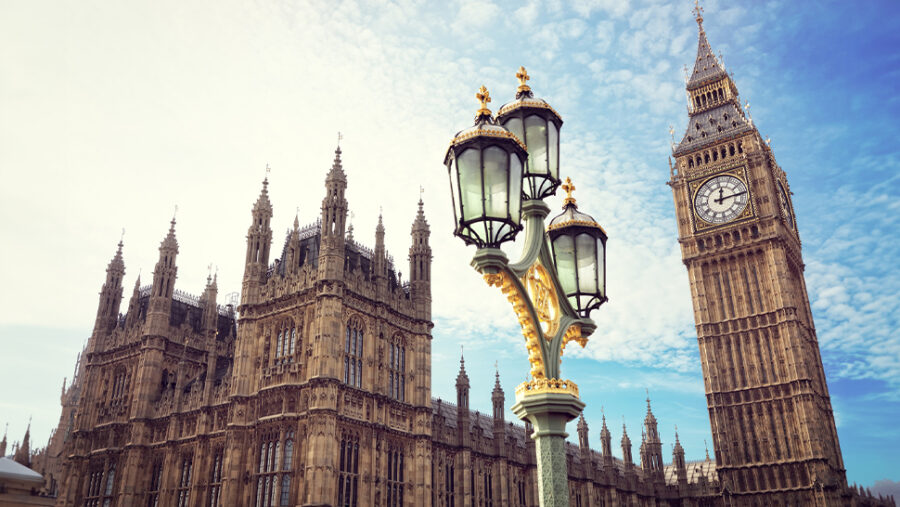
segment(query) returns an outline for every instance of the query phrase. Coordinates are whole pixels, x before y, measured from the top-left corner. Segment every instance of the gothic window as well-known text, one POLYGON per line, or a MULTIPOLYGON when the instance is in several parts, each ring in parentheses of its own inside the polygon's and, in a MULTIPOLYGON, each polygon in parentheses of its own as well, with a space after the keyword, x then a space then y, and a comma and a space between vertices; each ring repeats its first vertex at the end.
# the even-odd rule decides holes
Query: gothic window
POLYGON ((285 321, 280 327, 276 335, 275 350, 274 359, 275 357, 275 364, 283 364, 293 362, 297 336, 297 327, 290 321, 285 321))
POLYGON ((113 385, 111 393, 111 401, 113 405, 124 401, 126 394, 127 386, 128 382, 127 373, 124 368, 120 368, 115 371, 113 381, 113 385))
POLYGON ((452 507, 455 506, 455 497, 454 493, 455 485, 455 467, 452 461, 454 459, 451 457, 446 467, 445 466, 444 490, 446 501, 445 505, 452 507))
POLYGON ((99 507, 101 491, 103 486, 103 469, 91 471, 89 476, 87 492, 85 496, 85 507, 99 507))
POLYGON ((282 474, 281 475, 280 505, 285 506, 290 504, 290 493, 292 473, 294 442, 294 431, 288 431, 285 436, 284 448, 281 463, 282 474))
POLYGON ((400 401, 405 401, 405 348, 401 335, 396 335, 390 344, 389 361, 389 367, 388 371, 389 377, 389 392, 391 397, 400 401))
POLYGON ((87 507, 109 507, 112 503, 116 468, 114 463, 108 465, 104 472, 104 466, 100 465, 94 468, 90 474, 88 480, 88 485, 85 497, 85 501, 84 505, 87 507))
POLYGON ((402 450, 396 446, 391 446, 388 451, 387 495, 387 507, 400 507, 403 505, 404 491, 404 456, 402 450))
POLYGON ((159 507, 159 495, 161 487, 162 469, 163 469, 161 461, 157 461, 153 466, 151 470, 150 481, 148 491, 148 498, 147 507, 159 507))
POLYGON ((359 444, 359 436, 346 433, 342 435, 340 447, 340 469, 338 487, 338 507, 357 507, 357 491, 359 475, 358 470, 359 444))
POLYGON ((219 449, 214 452, 212 471, 211 469, 209 496, 209 507, 220 507, 220 500, 222 481, 223 449, 219 449))
POLYGON ((278 440, 278 434, 276 433, 264 436, 260 446, 257 486, 256 507, 268 507, 274 505, 278 495, 277 457, 280 449, 280 443, 278 440))
POLYGON ((177 507, 187 507, 189 504, 190 490, 192 474, 192 456, 185 456, 182 461, 176 495, 177 501, 177 507))
POLYGON ((357 320, 353 319, 346 325, 344 356, 344 383, 351 386, 360 388, 362 375, 362 357, 364 333, 361 323, 357 320))
POLYGON ((485 507, 494 507, 493 498, 493 494, 492 473, 489 468, 483 473, 483 484, 484 492, 483 490, 484 504, 485 507))
POLYGON ((525 484, 524 480, 519 480, 517 485, 518 499, 518 505, 521 507, 526 507, 525 484))

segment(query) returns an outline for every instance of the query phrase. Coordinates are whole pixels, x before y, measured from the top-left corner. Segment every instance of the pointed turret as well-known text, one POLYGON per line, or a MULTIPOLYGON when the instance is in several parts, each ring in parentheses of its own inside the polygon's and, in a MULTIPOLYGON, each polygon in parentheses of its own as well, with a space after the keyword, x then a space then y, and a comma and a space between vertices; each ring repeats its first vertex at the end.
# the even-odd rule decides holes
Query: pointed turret
POLYGON ((342 166, 340 145, 336 147, 333 164, 327 175, 325 183, 326 193, 321 205, 321 235, 319 257, 319 279, 341 280, 343 276, 345 235, 345 227, 348 210, 348 205, 345 195, 347 180, 342 166))
POLYGON ((652 412, 649 395, 647 394, 647 413, 645 417, 643 430, 644 436, 640 449, 641 459, 641 465, 645 472, 653 476, 658 479, 662 478, 664 474, 662 454, 662 445, 659 437, 657 420, 652 412))
POLYGON ((109 263, 106 272, 106 279, 101 289, 98 309, 95 322, 94 333, 108 334, 117 324, 123 290, 122 283, 125 271, 122 253, 123 243, 120 239, 115 255, 109 263))
POLYGON ((626 472, 628 472, 630 468, 633 464, 632 455, 632 444, 630 439, 628 436, 626 426, 623 420, 623 435, 621 440, 621 444, 623 455, 623 461, 626 467, 626 472))
POLYGON ((457 403, 457 418, 458 444, 463 446, 467 443, 470 436, 469 425, 469 379, 465 369, 464 357, 461 353, 460 362, 460 369, 456 379, 457 403))
POLYGON ((680 443, 676 426, 675 435, 675 443, 673 449, 673 465, 675 466, 676 476, 679 484, 687 485, 687 474, 684 449, 680 443))
POLYGON ((217 283, 217 273, 207 277, 207 284, 202 295, 201 300, 203 303, 203 322, 204 330, 208 333, 215 333, 218 319, 217 294, 218 290, 217 283))
POLYGON ((383 218, 382 213, 379 213, 375 234, 375 243, 373 261, 373 274, 376 279, 387 277, 387 266, 386 253, 384 241, 385 235, 385 229, 383 223, 383 218))
POLYGON ((262 183, 262 189, 258 198, 251 211, 252 221, 247 234, 247 247, 245 259, 245 270, 243 279, 242 304, 253 301, 260 286, 265 284, 272 238, 271 220, 273 215, 273 208, 268 195, 268 176, 262 183))
MULTIPOLYGON (((697 55, 692 72, 686 82, 686 91, 688 96, 690 121, 682 141, 673 148, 675 158, 725 139, 730 139, 753 130, 752 122, 747 119, 741 106, 737 87, 721 62, 715 55, 709 44, 703 25, 702 8, 697 5, 695 12, 698 28, 698 42, 697 55)), ((688 169, 707 162, 703 156, 699 162, 692 157, 688 169)), ((717 150, 716 159, 720 156, 717 150)), ((687 168, 679 166, 681 170, 687 168)))
POLYGON ((431 320, 431 287, 430 278, 432 258, 432 251, 429 243, 430 229, 425 217, 423 199, 419 198, 417 215, 412 225, 411 233, 412 243, 409 251, 410 271, 410 285, 411 297, 416 308, 417 316, 424 320, 431 320))
POLYGON ((30 435, 31 418, 29 421, 23 441, 17 448, 13 458, 17 462, 22 465, 31 468, 30 435))
POLYGON ((613 458, 611 448, 611 433, 608 428, 606 423, 605 414, 602 414, 602 425, 600 434, 601 438, 601 449, 603 460, 604 468, 609 469, 613 464, 613 458))
POLYGON ((160 335, 166 335, 177 273, 176 259, 178 252, 178 244, 175 234, 175 216, 170 223, 170 227, 166 237, 162 241, 159 250, 159 258, 153 273, 153 282, 149 304, 148 319, 151 334, 160 335))
POLYGON ((587 423, 582 412, 579 416, 577 426, 577 430, 579 442, 579 445, 582 450, 589 450, 589 428, 587 423))
POLYGON ((495 424, 498 422, 502 425, 504 418, 504 414, 505 410, 504 405, 505 399, 505 395, 499 380, 499 370, 495 370, 495 384, 492 393, 492 397, 493 413, 495 424))
POLYGON ((140 287, 141 279, 139 274, 136 278, 132 294, 129 301, 126 319, 126 327, 131 327, 138 321, 139 317, 140 287))
POLYGON ((4 433, 2 440, 1 442, 0 440, 0 458, 4 457, 6 456, 7 444, 8 423, 7 423, 5 428, 4 433))
POLYGON ((461 353, 460 364, 460 369, 456 380, 457 400, 457 404, 460 409, 464 408, 468 410, 469 390, 470 385, 469 382, 469 378, 466 372, 465 367, 464 357, 461 353))

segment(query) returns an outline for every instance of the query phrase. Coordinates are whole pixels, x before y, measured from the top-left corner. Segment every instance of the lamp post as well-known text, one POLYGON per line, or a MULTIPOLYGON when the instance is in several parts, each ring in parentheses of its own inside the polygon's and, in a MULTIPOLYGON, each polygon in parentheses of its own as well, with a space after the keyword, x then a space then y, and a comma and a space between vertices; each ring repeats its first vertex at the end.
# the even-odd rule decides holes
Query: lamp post
POLYGON ((492 100, 483 85, 476 97, 481 103, 473 126, 456 134, 443 160, 448 172, 454 210, 455 235, 478 248, 471 263, 489 285, 499 287, 511 303, 522 329, 529 358, 531 379, 516 387, 516 402, 511 409, 521 419, 530 421, 535 429, 540 505, 546 507, 569 506, 565 446, 565 425, 584 409, 575 383, 560 376, 561 357, 567 343, 574 341, 583 347, 597 326, 588 315, 606 301, 605 264, 606 233, 592 217, 579 211, 571 192, 576 189, 568 177, 562 187, 567 193, 563 213, 553 218, 545 231, 545 220, 550 210, 542 199, 554 195, 561 182, 559 175, 559 131, 563 121, 547 102, 533 96, 524 67, 517 74, 519 85, 515 100, 501 107, 495 119, 486 105, 492 100), (525 228, 525 243, 520 261, 511 264, 500 246, 525 228))

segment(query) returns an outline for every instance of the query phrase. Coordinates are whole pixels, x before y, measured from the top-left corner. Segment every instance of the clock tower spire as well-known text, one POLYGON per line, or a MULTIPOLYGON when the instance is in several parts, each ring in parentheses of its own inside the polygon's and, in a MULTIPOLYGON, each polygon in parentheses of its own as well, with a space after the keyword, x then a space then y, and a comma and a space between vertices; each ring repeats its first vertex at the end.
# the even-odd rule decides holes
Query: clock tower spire
POLYGON ((670 173, 683 260, 688 272, 718 472, 724 487, 743 502, 768 504, 841 505, 849 501, 844 468, 804 277, 804 263, 786 175, 740 104, 736 85, 710 47, 703 25, 702 8, 694 8, 699 30, 697 57, 686 83, 689 119, 682 141, 673 147, 675 166, 670 173))

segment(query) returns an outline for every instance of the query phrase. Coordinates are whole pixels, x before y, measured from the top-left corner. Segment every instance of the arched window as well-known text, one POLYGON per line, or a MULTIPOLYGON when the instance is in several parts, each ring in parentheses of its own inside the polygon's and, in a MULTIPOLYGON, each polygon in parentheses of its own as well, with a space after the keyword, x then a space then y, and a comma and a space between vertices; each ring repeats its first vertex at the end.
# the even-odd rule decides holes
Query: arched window
POLYGON ((190 491, 192 475, 192 456, 187 454, 182 460, 176 493, 177 503, 177 507, 187 507, 189 504, 190 491))
POLYGON ((215 451, 213 456, 212 467, 210 475, 209 500, 209 507, 220 507, 220 499, 222 480, 223 450, 220 448, 215 451))
POLYGON ((401 335, 395 335, 390 344, 389 353, 389 366, 388 370, 389 378, 389 395, 393 398, 400 401, 405 401, 405 374, 406 366, 405 364, 406 350, 403 339, 401 335))
POLYGON ((362 374, 362 357, 364 341, 364 333, 363 328, 358 319, 351 319, 346 326, 345 335, 344 360, 344 383, 354 387, 361 388, 362 374))
POLYGON ((295 347, 295 343, 297 339, 297 327, 291 320, 285 320, 279 327, 276 335, 274 359, 275 364, 284 364, 294 362, 294 351, 300 347, 295 347))
POLYGON ((341 438, 340 451, 338 493, 338 507, 358 507, 357 493, 359 476, 358 468, 359 450, 359 439, 358 435, 349 433, 344 433, 341 438))
POLYGON ((399 446, 391 445, 388 450, 387 492, 387 507, 400 507, 403 505, 404 493, 404 455, 402 450, 399 446))
POLYGON ((291 505, 290 499, 294 443, 294 432, 289 430, 283 433, 276 431, 265 434, 259 448, 258 471, 256 481, 256 507, 270 507, 278 505, 291 505), (283 435, 284 441, 283 446, 281 439, 283 435))

